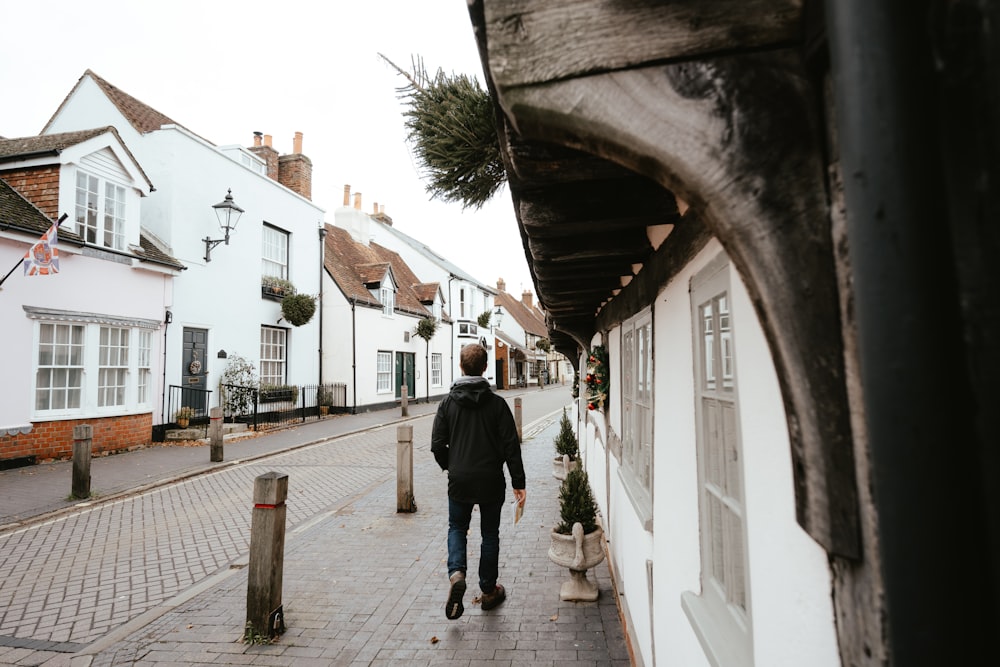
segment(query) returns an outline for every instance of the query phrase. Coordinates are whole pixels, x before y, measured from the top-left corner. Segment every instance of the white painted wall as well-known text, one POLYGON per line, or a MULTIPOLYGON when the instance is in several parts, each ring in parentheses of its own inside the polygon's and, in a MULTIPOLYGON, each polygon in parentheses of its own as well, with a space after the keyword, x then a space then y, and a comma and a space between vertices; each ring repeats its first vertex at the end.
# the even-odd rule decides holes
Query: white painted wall
MULTIPOLYGON (((584 413, 581 442, 592 486, 605 519, 618 583, 631 624, 629 632, 645 664, 654 665, 654 656, 665 663, 696 667, 709 664, 680 602, 683 592, 700 592, 700 560, 691 309, 688 288, 690 279, 722 250, 714 240, 657 297, 654 314, 654 478, 652 534, 643 528, 621 482, 616 458, 607 454, 600 429, 591 423, 601 415, 584 413), (646 569, 647 558, 653 562, 654 601, 650 607, 646 569)), ((731 288, 748 533, 749 581, 754 659, 755 665, 839 665, 830 588, 830 576, 824 551, 796 524, 790 453, 782 401, 770 353, 745 288, 731 266, 731 288)), ((615 331, 610 332, 608 343, 613 378, 621 378, 615 331)), ((610 413, 612 427, 620 433, 620 387, 614 389, 610 413)))
POLYGON ((318 231, 325 216, 323 209, 276 182, 232 160, 216 147, 185 129, 173 125, 144 135, 138 134, 90 79, 86 77, 58 114, 47 131, 54 133, 114 124, 156 188, 143 202, 142 226, 188 268, 176 280, 172 299, 164 305, 173 312, 173 323, 168 327, 165 360, 166 384, 179 384, 181 375, 181 339, 184 326, 208 329, 208 388, 214 391, 212 405, 218 404, 218 384, 227 361, 216 358, 219 350, 245 357, 259 367, 261 325, 287 327, 287 382, 291 384, 315 384, 319 377, 319 316, 298 329, 280 320, 280 304, 260 297, 262 229, 265 222, 289 232, 289 278, 301 293, 318 295, 320 282, 320 241, 318 231), (213 248, 210 263, 204 262, 205 238, 223 238, 212 205, 221 202, 230 188, 236 203, 245 211, 228 244, 213 248))
POLYGON ((473 280, 463 270, 461 275, 455 274, 448 266, 449 261, 453 265, 464 258, 443 258, 427 247, 417 249, 411 242, 418 241, 383 223, 372 219, 369 229, 370 238, 377 243, 398 253, 423 283, 438 282, 445 299, 444 309, 456 325, 453 331, 444 331, 451 334, 451 350, 444 353, 445 390, 456 379, 462 375, 459 366, 459 355, 462 346, 486 338, 488 354, 487 369, 483 376, 495 385, 495 352, 493 348, 493 337, 488 329, 477 328, 478 332, 475 337, 462 337, 457 325, 460 320, 475 323, 480 313, 494 308, 492 294, 484 289, 484 285, 473 280), (464 319, 459 315, 459 295, 462 288, 466 289, 468 306, 464 319))
POLYGON ((450 327, 441 323, 429 345, 429 354, 442 353, 444 379, 438 386, 424 381, 429 369, 424 359, 428 352, 428 344, 412 333, 421 318, 398 313, 392 317, 384 316, 381 309, 360 305, 354 306, 352 319, 352 306, 327 273, 324 278, 324 334, 323 375, 325 383, 346 383, 348 388, 347 398, 348 406, 362 410, 366 407, 395 401, 395 391, 379 392, 377 388, 377 352, 381 351, 398 352, 414 353, 416 376, 415 399, 427 397, 428 383, 431 396, 443 394, 448 390, 447 359, 450 349, 450 327), (404 340, 406 332, 410 334, 409 341, 404 340), (356 364, 356 377, 352 367, 356 364))
MULTIPOLYGON (((34 419, 34 366, 36 350, 36 322, 25 315, 25 306, 162 322, 164 305, 171 297, 171 277, 159 271, 150 271, 133 262, 122 263, 82 255, 73 247, 63 244, 60 248, 60 273, 52 276, 25 276, 19 267, 6 281, 0 294, 0 316, 3 322, 2 338, 4 377, 7 381, 0 383, 0 426, 26 425, 34 419)), ((5 275, 30 248, 23 235, 3 234, 0 238, 0 265, 5 275)), ((96 396, 85 395, 82 413, 67 418, 98 416, 96 396)), ((162 354, 162 329, 153 332, 152 340, 154 360, 162 354)), ((128 409, 114 409, 115 415, 149 412, 149 407, 140 408, 132 401, 128 409)), ((154 372, 154 391, 160 382, 160 375, 154 372)), ((54 417, 46 416, 41 420, 50 421, 54 417)))

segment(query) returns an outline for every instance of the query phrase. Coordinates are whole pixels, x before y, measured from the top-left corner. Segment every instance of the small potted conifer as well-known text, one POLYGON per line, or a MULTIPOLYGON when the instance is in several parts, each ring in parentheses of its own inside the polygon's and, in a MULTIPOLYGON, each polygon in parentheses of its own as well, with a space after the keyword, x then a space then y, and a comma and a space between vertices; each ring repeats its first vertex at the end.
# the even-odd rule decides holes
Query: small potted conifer
POLYGON ((586 571, 604 560, 603 531, 597 520, 597 507, 590 488, 587 473, 579 468, 568 473, 560 488, 560 511, 561 523, 552 530, 549 557, 553 562, 570 570, 571 579, 561 585, 560 600, 595 601, 599 594, 597 583, 587 578, 586 571))
POLYGON ((553 460, 553 467, 552 474, 556 479, 564 480, 570 470, 579 467, 579 445, 571 423, 567 416, 565 407, 563 409, 560 424, 560 430, 554 441, 557 456, 553 460))

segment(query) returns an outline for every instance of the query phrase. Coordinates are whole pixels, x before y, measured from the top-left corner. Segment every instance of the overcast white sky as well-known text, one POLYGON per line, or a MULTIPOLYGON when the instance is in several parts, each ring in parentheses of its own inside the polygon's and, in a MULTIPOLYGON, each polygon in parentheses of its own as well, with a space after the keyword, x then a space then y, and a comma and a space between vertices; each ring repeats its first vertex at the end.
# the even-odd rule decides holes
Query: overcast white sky
POLYGON ((507 188, 479 211, 430 200, 408 145, 396 89, 406 82, 377 57, 381 52, 407 70, 414 54, 422 57, 428 69, 474 75, 483 84, 482 71, 465 0, 263 0, 93 0, 81 4, 59 0, 0 0, 4 37, 0 42, 0 137, 19 137, 37 134, 88 67, 118 87, 218 145, 251 145, 254 130, 272 135, 276 151, 290 153, 295 131, 304 132, 303 151, 313 162, 313 201, 327 210, 327 222, 333 223, 333 210, 342 203, 345 183, 362 194, 364 211, 371 212, 374 201, 384 206, 397 228, 423 242, 490 287, 501 277, 515 298, 525 289, 534 292, 507 188))

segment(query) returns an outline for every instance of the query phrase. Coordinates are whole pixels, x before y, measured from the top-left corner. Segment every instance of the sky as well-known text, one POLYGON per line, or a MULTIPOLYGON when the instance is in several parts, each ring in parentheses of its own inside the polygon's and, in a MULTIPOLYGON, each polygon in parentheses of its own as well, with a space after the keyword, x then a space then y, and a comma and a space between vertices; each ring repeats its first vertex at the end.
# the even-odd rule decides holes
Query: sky
POLYGON ((483 283, 493 287, 503 277, 508 292, 518 298, 524 290, 534 292, 507 187, 479 210, 430 199, 407 139, 397 89, 407 82, 379 57, 380 52, 406 70, 417 55, 429 70, 474 76, 486 87, 465 0, 176 0, 166 3, 143 0, 92 0, 84 4, 57 0, 0 0, 4 37, 0 42, 0 137, 36 136, 87 68, 114 85, 219 146, 252 144, 254 131, 271 135, 274 149, 291 154, 294 132, 303 132, 303 152, 313 163, 312 201, 326 210, 326 221, 332 224, 334 209, 342 204, 345 184, 362 194, 362 209, 369 213, 377 201, 398 229, 424 243, 483 283))

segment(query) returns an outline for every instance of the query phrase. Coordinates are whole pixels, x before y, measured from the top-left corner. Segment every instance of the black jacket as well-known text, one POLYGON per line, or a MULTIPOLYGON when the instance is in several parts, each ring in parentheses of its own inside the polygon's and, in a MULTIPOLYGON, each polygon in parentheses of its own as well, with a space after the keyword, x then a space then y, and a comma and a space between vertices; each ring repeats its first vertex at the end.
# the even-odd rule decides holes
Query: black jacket
POLYGON ((512 488, 525 489, 525 476, 519 441, 513 416, 505 400, 493 392, 486 378, 462 376, 452 386, 450 392, 439 405, 433 425, 431 447, 433 455, 442 469, 448 471, 448 492, 450 498, 465 502, 504 502, 506 485, 503 469, 505 462, 510 473, 512 488))

